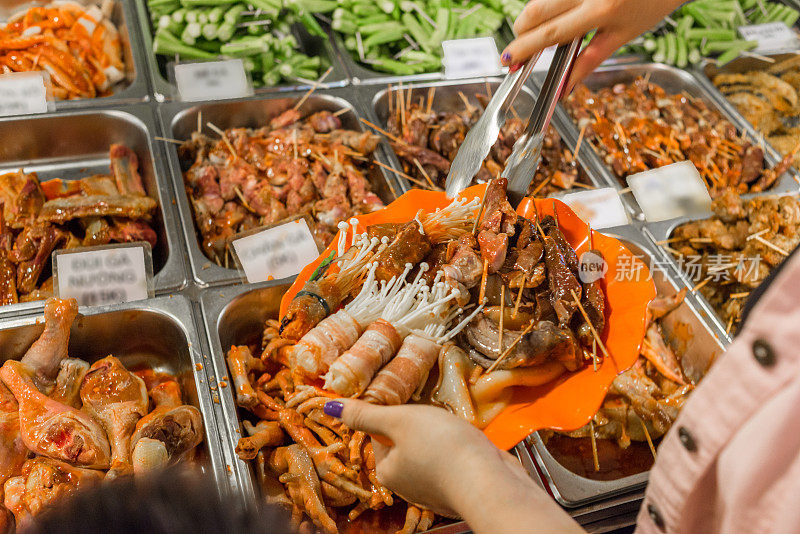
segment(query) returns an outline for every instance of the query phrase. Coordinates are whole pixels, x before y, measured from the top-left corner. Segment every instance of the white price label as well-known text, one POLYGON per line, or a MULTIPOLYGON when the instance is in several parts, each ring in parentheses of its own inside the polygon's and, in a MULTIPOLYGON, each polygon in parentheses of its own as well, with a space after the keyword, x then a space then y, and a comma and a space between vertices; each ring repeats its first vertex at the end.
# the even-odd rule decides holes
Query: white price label
POLYGON ((48 111, 47 94, 47 85, 44 74, 40 72, 24 72, 22 73, 12 73, 0 75, 0 116, 22 115, 44 113, 48 111))
POLYGON ((757 51, 761 51, 778 50, 797 45, 798 41, 798 35, 783 22, 772 22, 770 23, 742 26, 737 29, 744 40, 753 41, 758 41, 757 51))
POLYGON ((80 306, 99 306, 145 299, 152 295, 152 263, 150 245, 145 243, 119 244, 68 250, 60 250, 53 253, 53 271, 55 275, 55 289, 59 298, 75 298, 80 306))
POLYGON ((180 100, 186 101, 194 101, 237 98, 251 96, 253 91, 250 81, 247 77, 242 59, 230 59, 228 60, 175 64, 174 69, 175 80, 180 100))
POLYGON ((296 275, 309 263, 316 259, 320 253, 305 217, 295 220, 259 231, 255 233, 232 241, 234 251, 248 282, 252 283, 275 279, 279 279, 296 275))
POLYGON ((661 221, 683 216, 696 216, 710 213, 711 199, 705 183, 694 165, 691 161, 684 161, 628 176, 627 181, 634 195, 646 218, 650 222, 661 221))
POLYGON ((533 71, 536 72, 546 72, 548 71, 554 57, 557 46, 558 45, 554 45, 543 50, 540 56, 534 66, 533 71))
POLYGON ((585 222, 595 229, 609 228, 628 224, 630 219, 616 189, 608 187, 604 188, 588 190, 565 194, 559 198, 566 204, 585 222))
POLYGON ((490 37, 450 40, 442 42, 443 52, 443 64, 446 78, 451 79, 498 75, 502 73, 500 58, 494 38, 490 37))

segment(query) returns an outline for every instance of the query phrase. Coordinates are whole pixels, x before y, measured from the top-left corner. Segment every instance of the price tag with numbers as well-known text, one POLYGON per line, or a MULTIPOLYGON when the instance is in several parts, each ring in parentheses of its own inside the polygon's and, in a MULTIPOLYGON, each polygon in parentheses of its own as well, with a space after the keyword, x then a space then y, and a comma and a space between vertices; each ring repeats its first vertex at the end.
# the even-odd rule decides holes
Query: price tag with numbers
POLYGON ((248 233, 242 237, 232 238, 232 245, 237 261, 249 283, 261 282, 271 279, 280 279, 296 275, 309 263, 316 259, 321 251, 315 240, 307 219, 302 216, 294 220, 248 233))
POLYGON ((629 224, 630 220, 616 189, 609 187, 594 189, 565 194, 558 198, 566 204, 585 222, 595 229, 602 229, 629 224))
POLYGON ((761 51, 779 50, 790 47, 795 47, 798 43, 798 36, 792 29, 782 22, 772 22, 770 23, 742 26, 737 29, 744 40, 753 41, 759 41, 756 50, 761 51))
POLYGON ((54 251, 52 256, 55 294, 60 298, 75 298, 80 306, 96 306, 114 304, 146 299, 154 295, 153 282, 152 253, 149 243, 138 242, 54 251))
POLYGON ((689 161, 683 161, 628 176, 627 181, 648 222, 654 222, 672 219, 678 217, 710 214, 711 204, 711 199, 706 185, 693 163, 689 161))
POLYGON ((202 62, 182 63, 174 65, 174 76, 179 98, 183 101, 196 101, 237 98, 251 96, 253 92, 252 84, 245 71, 242 59, 230 59, 226 60, 202 62))
POLYGON ((49 77, 46 72, 23 72, 4 74, 0 75, 0 116, 26 115, 31 114, 44 113, 48 111, 48 91, 49 77))
POLYGON ((494 76, 502 73, 502 67, 499 54, 495 40, 491 37, 481 37, 478 38, 450 40, 442 42, 443 52, 443 64, 445 72, 445 78, 452 79, 487 76, 494 76))

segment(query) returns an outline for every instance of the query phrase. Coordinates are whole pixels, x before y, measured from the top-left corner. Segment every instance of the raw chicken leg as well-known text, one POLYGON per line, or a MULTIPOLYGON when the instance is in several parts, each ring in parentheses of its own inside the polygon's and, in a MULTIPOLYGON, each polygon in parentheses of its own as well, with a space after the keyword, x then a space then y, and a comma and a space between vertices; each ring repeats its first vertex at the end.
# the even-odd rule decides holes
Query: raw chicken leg
POLYGON ((8 359, 0 369, 0 377, 15 396, 19 405, 19 417, 22 439, 29 450, 35 453, 87 467, 107 468, 109 464, 110 448, 104 431, 92 417, 81 411, 48 398, 37 389, 32 378, 32 372, 21 362, 8 359))
POLYGON ((156 407, 153 411, 141 419, 136 425, 136 429, 131 440, 133 448, 141 438, 150 438, 162 441, 165 445, 170 458, 174 460, 195 447, 202 441, 202 420, 199 410, 193 406, 182 404, 179 385, 174 380, 170 380, 153 387, 150 391, 150 395, 156 407))
MULTIPOLYGON (((0 484, 4 483, 8 478, 17 474, 28 456, 28 450, 24 443, 20 434, 20 427, 18 411, 18 404, 13 394, 0 381, 0 484)), ((2 524, 2 518, 0 518, 0 525, 2 524)), ((0 528, 0 534, 4 531, 0 528)))
POLYGON ((146 473, 163 467, 167 465, 169 458, 166 447, 163 442, 155 439, 147 438, 140 438, 137 442, 132 452, 132 462, 134 473, 137 475, 146 473))
POLYGON ((61 362, 59 372, 55 382, 55 387, 50 396, 53 400, 75 408, 81 408, 80 387, 82 382, 89 369, 89 364, 84 360, 72 358, 67 358, 61 362))
POLYGON ((40 336, 31 346, 21 360, 26 365, 35 373, 33 377, 34 382, 41 392, 49 393, 52 388, 61 361, 69 356, 67 352, 71 326, 78 313, 77 301, 73 299, 63 299, 49 298, 44 307, 45 327, 43 332, 40 336))
POLYGON ((74 467, 64 462, 44 457, 36 457, 25 462, 22 468, 21 475, 10 479, 5 484, 5 506, 14 513, 18 527, 23 526, 30 521, 31 516, 38 515, 48 504, 58 502, 72 494, 79 489, 83 489, 99 482, 103 477, 103 473, 99 471, 74 467))
POLYGON ((107 475, 110 479, 133 471, 130 461, 131 451, 131 436, 138 421, 147 413, 148 397, 144 381, 127 370, 117 358, 109 356, 94 363, 85 377, 80 389, 80 395, 86 411, 100 421, 108 436, 112 451, 111 469, 107 475))

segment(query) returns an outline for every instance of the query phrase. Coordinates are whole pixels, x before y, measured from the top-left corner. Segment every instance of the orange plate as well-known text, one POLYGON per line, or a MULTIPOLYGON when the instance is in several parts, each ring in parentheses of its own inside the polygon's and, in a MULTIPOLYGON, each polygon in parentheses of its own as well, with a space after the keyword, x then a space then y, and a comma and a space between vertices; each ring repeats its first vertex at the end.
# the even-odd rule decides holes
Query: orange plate
MULTIPOLYGON (((606 327, 602 337, 611 357, 610 361, 603 361, 596 373, 591 365, 579 371, 566 374, 546 386, 516 388, 510 405, 489 424, 484 433, 501 449, 509 449, 534 431, 545 428, 564 430, 576 429, 586 424, 599 407, 614 377, 636 361, 644 334, 647 304, 657 295, 648 270, 619 240, 594 232, 592 239, 594 248, 602 252, 609 267, 604 279, 606 294, 606 327), (631 262, 637 262, 636 269, 641 265, 638 276, 617 276, 618 271, 625 274, 634 272, 631 262)), ((358 231, 362 232, 371 224, 407 222, 421 209, 430 211, 447 206, 450 201, 444 193, 414 189, 406 193, 382 210, 358 217, 358 231)), ((557 200, 525 198, 516 212, 532 221, 535 217, 534 202, 540 216, 551 215, 556 208, 561 231, 579 255, 589 249, 589 227, 565 204, 557 200)), ((338 235, 319 258, 304 268, 283 298, 281 304, 281 315, 285 314, 288 304, 323 260, 336 250, 338 235)), ((459 195, 467 198, 482 197, 486 185, 469 187, 459 195)))

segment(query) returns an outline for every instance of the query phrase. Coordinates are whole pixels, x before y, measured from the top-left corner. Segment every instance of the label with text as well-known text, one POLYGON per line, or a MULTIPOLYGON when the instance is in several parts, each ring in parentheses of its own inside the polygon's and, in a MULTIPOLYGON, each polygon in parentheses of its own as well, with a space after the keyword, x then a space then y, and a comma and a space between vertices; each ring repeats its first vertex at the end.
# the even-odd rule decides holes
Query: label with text
POLYGON ((691 161, 683 161, 658 168, 631 175, 626 179, 648 222, 662 221, 684 216, 694 216, 710 214, 711 200, 706 184, 694 165, 691 161))
POLYGON ((494 76, 502 73, 502 67, 495 40, 491 37, 481 37, 479 38, 450 40, 442 42, 443 53, 444 78, 453 79, 486 76, 494 76))
POLYGON ((585 222, 595 229, 601 229, 625 225, 630 222, 627 211, 622 203, 618 193, 614 188, 607 187, 565 194, 559 198, 566 204, 585 222))
POLYGON ((195 101, 237 98, 251 96, 253 92, 252 85, 246 74, 242 59, 231 59, 227 60, 175 64, 174 69, 174 75, 179 97, 182 101, 195 101))
POLYGON ((756 50, 761 51, 779 50, 789 47, 793 47, 798 44, 798 35, 783 22, 773 22, 769 23, 744 26, 740 26, 738 30, 742 38, 749 41, 759 41, 756 50))
POLYGON ((284 278, 296 275, 309 263, 315 260, 321 254, 308 224, 304 217, 292 221, 268 228, 232 241, 233 249, 248 282, 252 283, 284 278))
POLYGON ((31 114, 44 113, 48 111, 47 90, 47 81, 44 74, 40 72, 5 73, 0 76, 0 116, 26 115, 31 114))
POLYGON ((153 296, 152 279, 152 256, 150 245, 146 243, 131 243, 55 251, 53 255, 54 289, 59 298, 75 298, 80 306, 100 306, 140 300, 153 296))

